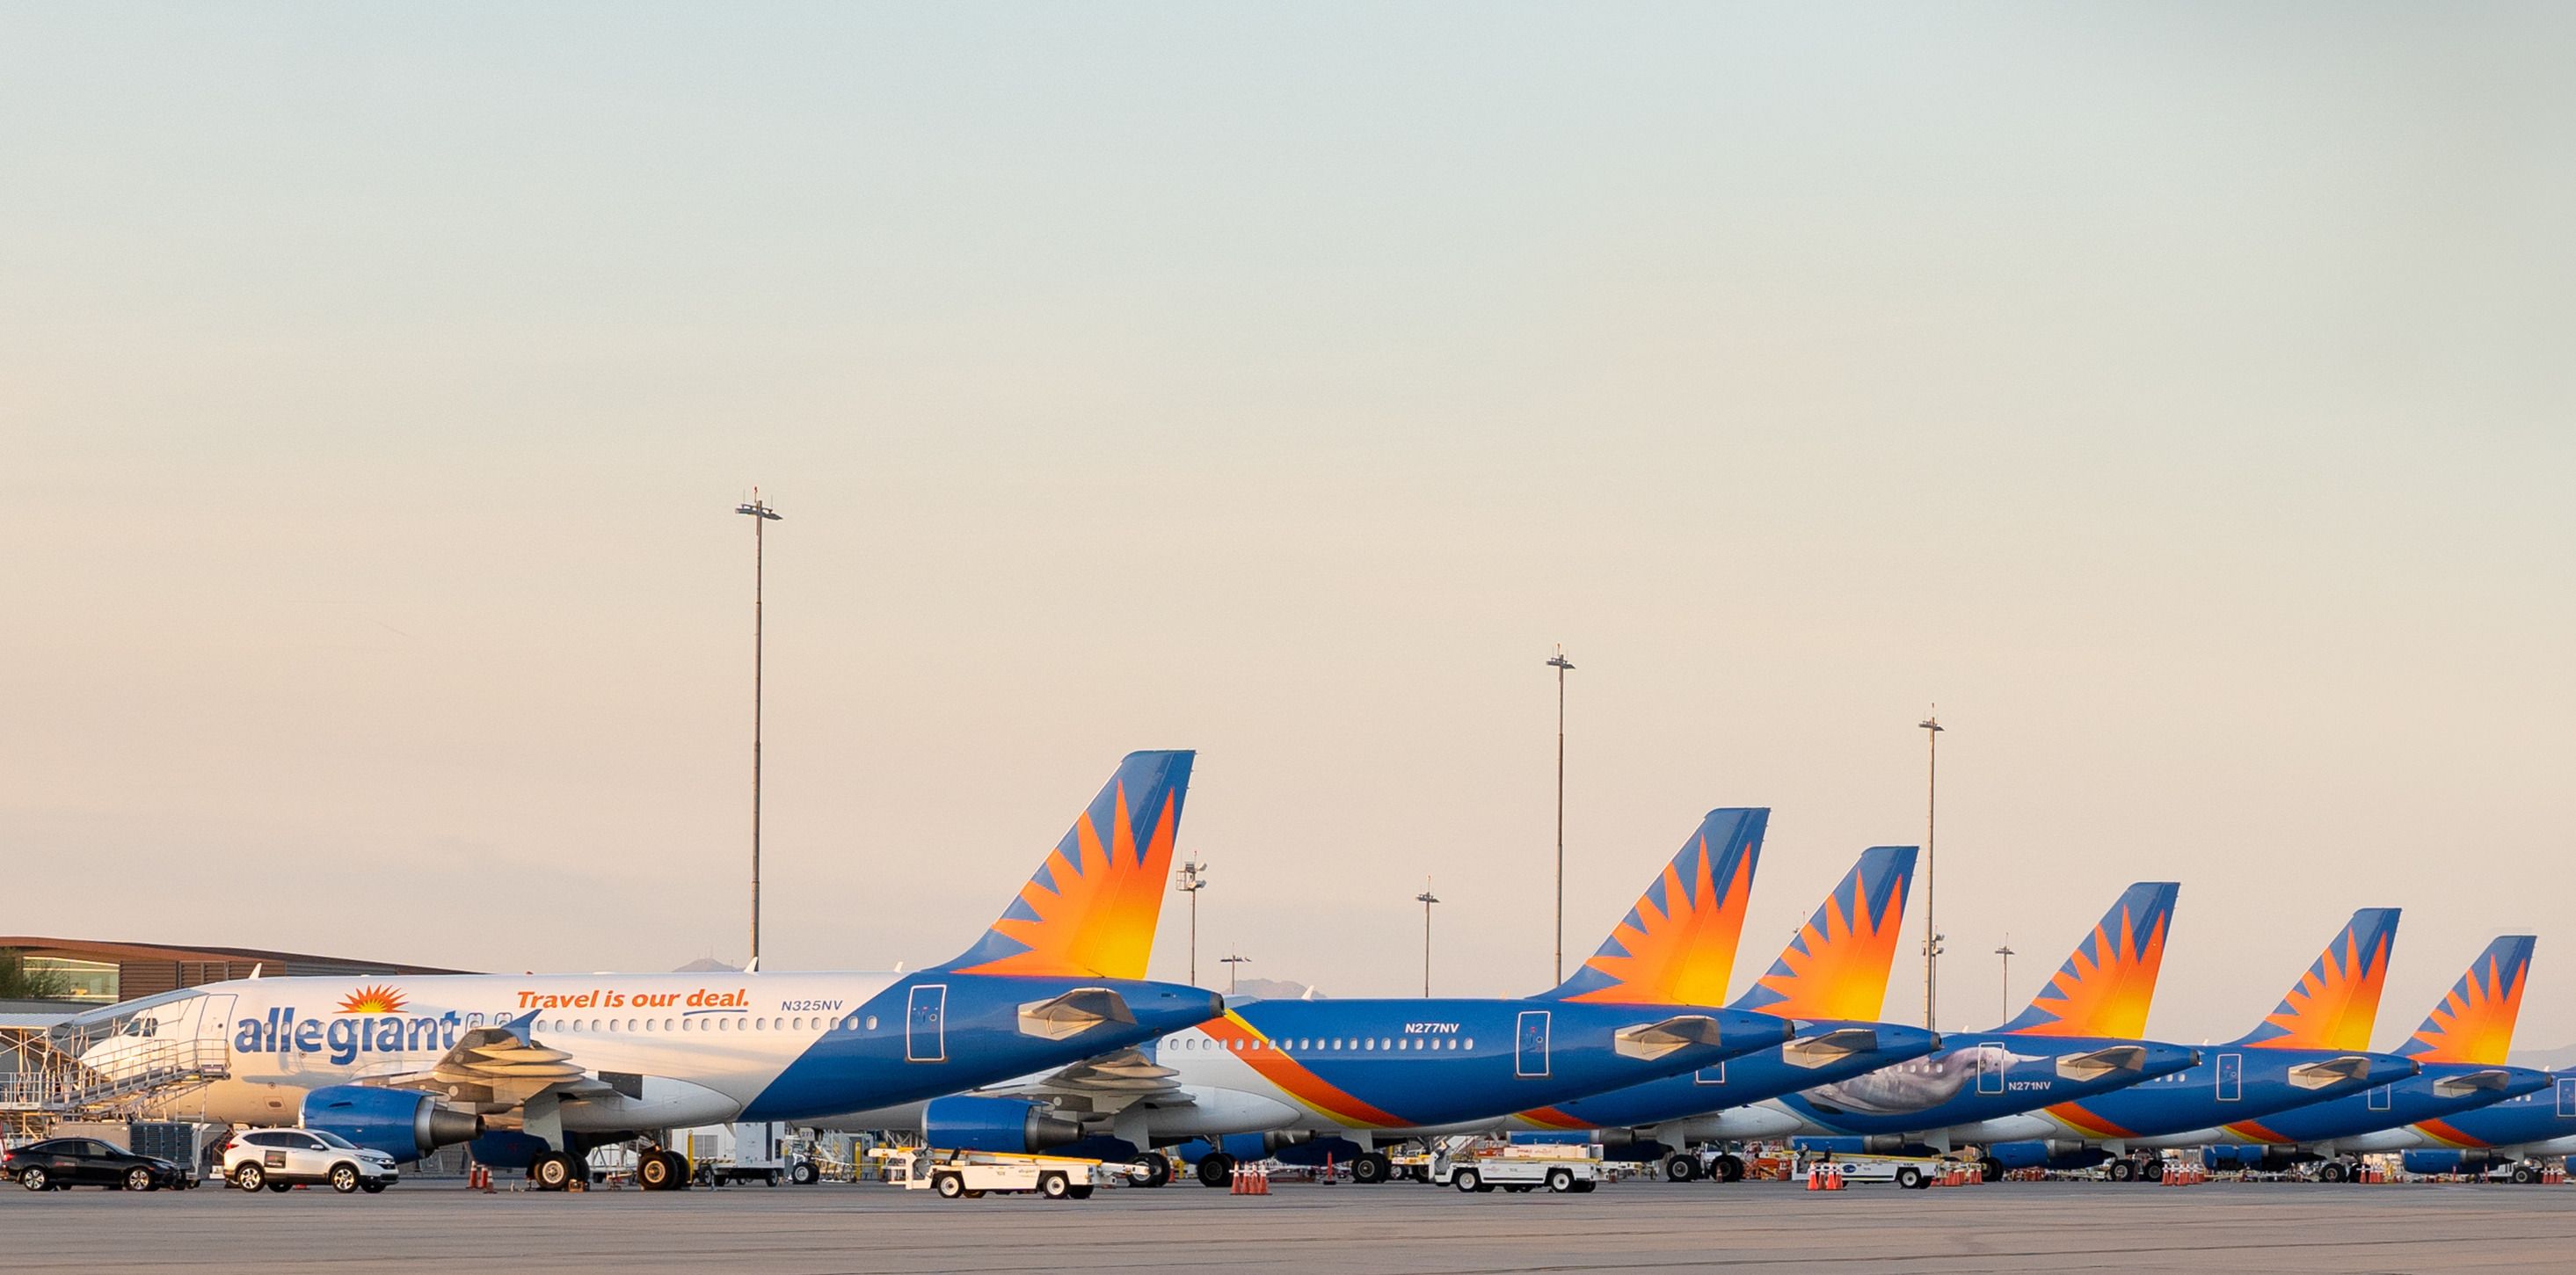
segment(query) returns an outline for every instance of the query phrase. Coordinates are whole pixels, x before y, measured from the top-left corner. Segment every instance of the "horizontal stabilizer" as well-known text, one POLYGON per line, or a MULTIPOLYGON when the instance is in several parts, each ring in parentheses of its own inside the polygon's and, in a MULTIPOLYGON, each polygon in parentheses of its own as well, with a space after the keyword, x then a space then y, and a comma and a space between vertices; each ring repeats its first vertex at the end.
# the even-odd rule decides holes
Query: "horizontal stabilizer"
POLYGON ((1663 1057, 1677 1050, 1694 1045, 1716 1046, 1722 1043, 1719 1025, 1715 1019, 1705 1015, 1678 1015, 1656 1023, 1633 1026, 1619 1030, 1615 1035, 1615 1050, 1623 1057, 1651 1060, 1663 1057))
POLYGON ((2461 1075, 2444 1077, 2436 1081, 2433 1087, 2438 1096, 2446 1098, 2466 1097, 2477 1093, 2501 1091, 2511 1083, 2511 1073, 2502 1069, 2490 1069, 2461 1075))
POLYGON ((2287 1078, 2293 1086, 2303 1089, 2313 1090, 2367 1076, 2371 1060, 2361 1055, 2347 1055, 2323 1061, 2299 1065, 2288 1069, 2287 1078))
POLYGON ((1050 1040, 1063 1040, 1108 1022, 1133 1025, 1136 1020, 1122 996, 1107 987, 1076 988, 1047 1000, 1022 1005, 1018 1012, 1018 1029, 1023 1034, 1050 1040))
POLYGON ((1795 1066, 1811 1069, 1827 1066, 1857 1054, 1875 1052, 1879 1047, 1878 1034, 1869 1028, 1842 1028, 1819 1035, 1794 1039, 1783 1046, 1784 1060, 1795 1066))
POLYGON ((2056 1071, 2061 1078, 2082 1082, 2095 1080, 2115 1072, 2142 1070, 2147 1050, 2143 1045, 2130 1044, 2110 1046, 2084 1053, 2059 1057, 2055 1063, 2056 1071))

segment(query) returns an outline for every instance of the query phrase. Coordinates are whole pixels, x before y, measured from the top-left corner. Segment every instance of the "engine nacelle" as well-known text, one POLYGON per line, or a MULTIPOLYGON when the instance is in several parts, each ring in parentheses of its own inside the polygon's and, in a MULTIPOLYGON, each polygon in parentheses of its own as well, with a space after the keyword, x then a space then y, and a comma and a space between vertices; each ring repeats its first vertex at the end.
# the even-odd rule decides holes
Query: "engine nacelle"
POLYGON ((2107 1158, 2108 1152, 2081 1140, 2065 1139, 2045 1139, 1998 1143, 1985 1147, 1986 1156, 2002 1165, 2007 1170, 2032 1168, 2073 1169, 2089 1167, 2107 1158))
POLYGON ((305 1097, 300 1120, 303 1128, 331 1132, 361 1147, 384 1152, 399 1161, 413 1161, 444 1146, 472 1141, 483 1133, 481 1117, 441 1106, 432 1095, 410 1091, 346 1085, 315 1090, 305 1097))
POLYGON ((1051 1114, 1052 1108, 1045 1103, 1009 1098, 950 1096, 928 1102, 922 1121, 925 1143, 934 1148, 1009 1153, 1035 1153, 1076 1141, 1084 1136, 1080 1125, 1051 1114))
POLYGON ((2402 1164, 2406 1172, 2416 1174, 2475 1174, 2506 1163, 2506 1159, 2486 1150, 2409 1150, 2402 1153, 2402 1164))

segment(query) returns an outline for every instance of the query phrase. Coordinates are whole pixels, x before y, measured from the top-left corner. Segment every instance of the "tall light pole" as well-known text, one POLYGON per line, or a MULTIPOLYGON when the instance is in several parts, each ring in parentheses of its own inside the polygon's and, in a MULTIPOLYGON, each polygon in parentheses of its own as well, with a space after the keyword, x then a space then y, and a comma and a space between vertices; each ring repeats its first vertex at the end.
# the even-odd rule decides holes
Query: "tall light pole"
POLYGON ((765 581, 765 523, 783 518, 759 499, 758 489, 754 487, 751 500, 738 505, 736 513, 754 517, 755 535, 755 678, 754 733, 752 752, 751 901, 749 940, 749 962, 755 968, 760 954, 760 852, 764 630, 763 625, 763 597, 765 581))
POLYGON ((1197 982, 1196 971, 1197 893, 1205 887, 1204 864, 1185 860, 1176 874, 1176 889, 1186 894, 1190 900, 1189 943, 1189 983, 1194 986, 1197 982))
POLYGON ((1557 985, 1563 984, 1564 824, 1565 723, 1565 675, 1575 667, 1566 657, 1564 645, 1558 644, 1547 664, 1556 670, 1558 708, 1556 774, 1555 928, 1554 949, 1554 980, 1557 985))
POLYGON ((1937 957, 1942 949, 1942 936, 1937 927, 1935 904, 1937 895, 1936 813, 1937 809, 1937 736, 1943 731, 1934 712, 1917 725, 1927 732, 1927 829, 1925 845, 1926 892, 1925 983, 1925 1028, 1934 1031, 1937 1005, 1937 957))
POLYGON ((1238 954, 1231 954, 1221 959, 1223 963, 1229 965, 1229 982, 1228 997, 1235 995, 1237 967, 1242 963, 1248 962, 1251 958, 1245 957, 1238 954))
POLYGON ((1426 999, 1430 996, 1431 954, 1431 908, 1441 901, 1431 892, 1430 879, 1427 875, 1425 891, 1415 897, 1424 907, 1424 961, 1423 994, 1426 999))
POLYGON ((2009 985, 2009 961, 2014 952, 2009 946, 2007 934, 2005 942, 1994 951, 2001 959, 2002 1003, 2004 1017, 1997 1021, 2010 1022, 2013 1016, 2011 995, 2009 985))

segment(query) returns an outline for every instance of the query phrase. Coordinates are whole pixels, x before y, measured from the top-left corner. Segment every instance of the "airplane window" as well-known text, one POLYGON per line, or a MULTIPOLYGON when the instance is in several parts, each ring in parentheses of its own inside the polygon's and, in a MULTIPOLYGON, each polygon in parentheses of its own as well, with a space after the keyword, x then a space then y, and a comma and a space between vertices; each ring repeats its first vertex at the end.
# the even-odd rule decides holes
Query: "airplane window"
POLYGON ((877 1026, 877 1017, 872 1015, 865 1018, 865 1026, 867 1030, 872 1031, 876 1030, 877 1026))
POLYGON ((1467 1038, 1464 1046, 1466 1050, 1472 1052, 1475 1046, 1473 1038, 1467 1038))
POLYGON ((1362 1047, 1367 1050, 1374 1051, 1376 1044, 1374 1039, 1362 1041, 1362 1047))
POLYGON ((765 1031, 769 1029, 769 1021, 765 1018, 757 1020, 753 1026, 758 1030, 765 1031))
POLYGON ((631 1033, 639 1030, 638 1020, 632 1019, 627 1020, 626 1029, 631 1033))
MULTIPOLYGON (((600 1020, 591 1020, 590 1029, 594 1032, 602 1030, 602 1025, 600 1020)), ((607 1030, 615 1030, 612 1023, 607 1030)))
POLYGON ((1337 1051, 1343 1048, 1343 1042, 1341 1038, 1333 1038, 1331 1048, 1337 1051))

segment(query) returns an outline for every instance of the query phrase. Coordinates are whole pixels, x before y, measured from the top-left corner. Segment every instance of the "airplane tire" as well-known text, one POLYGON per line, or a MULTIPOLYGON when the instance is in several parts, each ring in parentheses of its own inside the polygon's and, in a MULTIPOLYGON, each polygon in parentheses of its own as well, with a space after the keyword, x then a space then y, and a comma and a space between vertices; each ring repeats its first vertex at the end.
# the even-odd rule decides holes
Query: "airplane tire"
POLYGON ((2122 1159, 2113 1161, 2109 1168, 2109 1176, 2113 1182, 2133 1182, 2138 1176, 2138 1167, 2134 1161, 2122 1159))
POLYGON ((676 1171, 664 1152, 648 1152, 639 1157, 635 1176, 640 1188, 646 1191, 666 1191, 672 1189, 672 1181, 676 1171))
POLYGON ((2140 1176, 2142 1181, 2153 1183, 2161 1182, 2164 1177, 2164 1166, 2162 1160, 2152 1160, 2147 1162, 2142 1166, 2140 1176))
POLYGON ((1677 1153, 1668 1157, 1664 1164, 1665 1175, 1668 1181, 1679 1183, 1692 1181, 1702 1176, 1700 1163, 1695 1157, 1685 1153, 1677 1153))
POLYGON ((570 1154, 559 1152, 549 1152, 538 1157, 530 1168, 530 1175, 537 1190, 551 1192, 565 1191, 582 1170, 570 1154))
POLYGON ((2344 1166, 2335 1162, 2329 1162, 2319 1169, 2318 1176, 2320 1181, 2328 1183, 2342 1183, 2346 1177, 2344 1166))
POLYGON ((1745 1177, 1745 1167, 1743 1159, 1731 1153, 1719 1155, 1714 1162, 1715 1175, 1721 1183, 1732 1183, 1740 1181, 1745 1177))
POLYGON ((2004 1178, 2006 1170, 1999 1160, 1988 1156, 1978 1162, 1982 1180, 1987 1183, 1999 1182, 2004 1178))
POLYGON ((1355 1158, 1352 1162, 1352 1175, 1354 1183, 1366 1185, 1382 1184, 1389 1178, 1392 1164, 1385 1155, 1375 1152, 1369 1152, 1355 1158))
POLYGON ((1200 1184, 1209 1188, 1224 1189, 1232 1187, 1233 1158, 1222 1153, 1211 1153, 1201 1158, 1196 1167, 1195 1175, 1200 1184))

